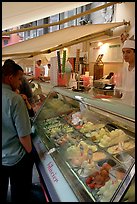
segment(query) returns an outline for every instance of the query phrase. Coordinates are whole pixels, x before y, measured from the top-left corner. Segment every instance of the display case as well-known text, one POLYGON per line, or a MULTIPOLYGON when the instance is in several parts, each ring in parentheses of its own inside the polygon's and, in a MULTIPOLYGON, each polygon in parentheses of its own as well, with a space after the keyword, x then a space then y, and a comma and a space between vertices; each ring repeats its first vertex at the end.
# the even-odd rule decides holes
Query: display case
POLYGON ((123 104, 115 100, 105 100, 97 99, 83 94, 73 92, 69 90, 55 87, 52 92, 51 91, 34 119, 32 128, 33 136, 33 142, 37 157, 36 165, 42 181, 47 198, 47 200, 54 202, 113 202, 126 201, 131 202, 135 200, 135 184, 134 180, 135 172, 135 108, 123 104))

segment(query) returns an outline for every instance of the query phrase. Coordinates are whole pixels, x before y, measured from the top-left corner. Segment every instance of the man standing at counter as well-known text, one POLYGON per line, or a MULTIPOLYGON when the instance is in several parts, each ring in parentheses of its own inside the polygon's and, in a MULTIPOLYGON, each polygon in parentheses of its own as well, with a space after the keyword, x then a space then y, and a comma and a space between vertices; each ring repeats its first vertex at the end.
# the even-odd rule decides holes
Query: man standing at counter
POLYGON ((132 106, 135 106, 135 41, 133 40, 129 40, 129 39, 125 41, 124 42, 122 49, 123 57, 124 61, 128 63, 129 64, 125 67, 123 67, 122 74, 122 80, 121 87, 116 87, 116 90, 120 90, 122 94, 122 98, 121 98, 123 101, 125 103, 132 106))
POLYGON ((26 203, 29 199, 31 191, 33 161, 32 154, 31 131, 31 127, 30 120, 26 106, 23 99, 20 95, 15 93, 15 90, 18 89, 21 83, 21 79, 23 75, 23 70, 17 63, 11 62, 6 63, 6 60, 2 68, 2 159, 1 176, 2 174, 0 185, 1 190, 0 191, 0 195, 1 203, 6 203, 8 187, 9 179, 10 177, 11 194, 11 198, 13 203, 26 203))

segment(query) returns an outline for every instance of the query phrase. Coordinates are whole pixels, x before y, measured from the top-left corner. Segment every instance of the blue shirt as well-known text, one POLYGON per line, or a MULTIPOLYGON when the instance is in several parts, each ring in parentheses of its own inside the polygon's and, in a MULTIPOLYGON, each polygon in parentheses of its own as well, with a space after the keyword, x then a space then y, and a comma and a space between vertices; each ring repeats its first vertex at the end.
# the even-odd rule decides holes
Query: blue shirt
POLYGON ((19 139, 19 137, 24 137, 22 136, 30 135, 31 131, 31 126, 29 117, 26 105, 24 101, 21 96, 13 91, 12 90, 10 86, 6 84, 2 84, 2 164, 5 165, 10 166, 14 165, 19 162, 26 153, 26 151, 22 145, 19 139))

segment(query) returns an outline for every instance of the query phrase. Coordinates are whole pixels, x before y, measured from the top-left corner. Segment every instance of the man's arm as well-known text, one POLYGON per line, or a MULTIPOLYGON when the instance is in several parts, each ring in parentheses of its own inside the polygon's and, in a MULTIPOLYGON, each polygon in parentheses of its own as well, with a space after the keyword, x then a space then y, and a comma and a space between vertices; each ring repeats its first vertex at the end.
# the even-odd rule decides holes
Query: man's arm
POLYGON ((32 151, 32 147, 31 136, 29 135, 25 135, 27 136, 19 137, 19 139, 20 141, 23 146, 27 152, 28 153, 30 153, 32 151))

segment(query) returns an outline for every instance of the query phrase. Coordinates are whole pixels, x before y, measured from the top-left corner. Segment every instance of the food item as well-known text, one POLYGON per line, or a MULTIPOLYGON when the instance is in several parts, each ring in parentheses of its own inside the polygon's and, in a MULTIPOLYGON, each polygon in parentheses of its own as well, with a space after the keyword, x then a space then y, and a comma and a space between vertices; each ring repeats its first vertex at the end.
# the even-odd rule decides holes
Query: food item
POLYGON ((81 166, 83 160, 81 159, 83 158, 73 158, 70 163, 72 163, 70 164, 74 167, 78 167, 81 166))
POLYGON ((91 122, 86 122, 88 123, 84 124, 80 131, 80 132, 85 133, 90 131, 94 129, 91 128, 95 125, 91 122))
POLYGON ((99 129, 103 128, 105 125, 106 124, 98 124, 94 125, 94 127, 96 130, 99 129))
POLYGON ((91 140, 95 142, 100 142, 100 141, 105 135, 107 137, 109 135, 109 131, 105 128, 101 128, 101 129, 95 132, 95 131, 91 133, 91 140))
POLYGON ((121 180, 117 180, 113 181, 110 179, 110 180, 106 182, 104 186, 101 187, 97 193, 97 195, 99 195, 101 203, 102 202, 109 202, 112 196, 118 187, 121 182, 121 180))
POLYGON ((86 177, 90 175, 94 172, 96 171, 95 164, 93 161, 90 163, 87 161, 83 161, 82 166, 81 164, 81 169, 78 170, 79 175, 82 177, 86 177))
POLYGON ((92 177, 88 177, 86 180, 86 184, 90 184, 93 179, 92 177))
POLYGON ((107 170, 103 169, 100 171, 100 175, 104 177, 108 177, 108 173, 109 174, 107 170))
POLYGON ((102 169, 108 171, 113 167, 109 164, 107 163, 104 163, 101 168, 102 169))
MULTIPOLYGON (((129 142, 124 142, 123 145, 123 151, 126 151, 135 147, 135 142, 133 141, 127 141, 129 142)), ((120 152, 121 150, 119 147, 119 145, 114 145, 116 146, 109 147, 107 151, 111 154, 116 154, 120 152)))
POLYGON ((89 183, 88 185, 91 189, 95 188, 96 184, 94 183, 89 183))
POLYGON ((79 149, 82 144, 83 150, 83 154, 87 154, 89 149, 93 150, 91 151, 93 152, 97 151, 97 146, 95 145, 90 145, 83 141, 80 141, 79 145, 78 143, 78 147, 79 149))
POLYGON ((94 152, 93 155, 92 159, 94 160, 92 161, 98 161, 106 158, 106 154, 102 152, 94 152))
POLYGON ((101 174, 97 175, 94 179, 94 181, 96 184, 103 185, 105 184, 105 180, 103 176, 101 174))
POLYGON ((88 149, 88 144, 86 142, 82 141, 80 141, 78 145, 79 149, 82 144, 84 151, 88 149))
POLYGON ((92 174, 90 178, 92 177, 92 179, 89 179, 88 182, 91 182, 87 184, 86 182, 86 184, 91 188, 100 188, 105 185, 106 179, 106 178, 99 173, 97 174, 96 175, 94 178, 92 174))
POLYGON ((89 133, 91 131, 100 129, 104 127, 106 125, 104 124, 94 124, 91 122, 86 122, 88 123, 84 124, 80 131, 80 132, 85 133, 89 133))
POLYGON ((91 152, 96 152, 97 150, 97 146, 95 145, 88 145, 88 150, 91 149, 93 151, 91 152))
POLYGON ((105 184, 109 179, 110 181, 109 172, 110 168, 111 170, 111 166, 109 164, 105 163, 104 163, 102 167, 101 167, 99 171, 96 171, 89 176, 86 180, 86 184, 91 188, 100 188, 105 185, 105 184))
POLYGON ((77 148, 74 144, 73 146, 70 146, 67 150, 66 154, 68 159, 73 159, 75 157, 79 157, 80 155, 80 150, 78 146, 77 148))
POLYGON ((123 130, 119 129, 114 129, 116 130, 112 130, 108 135, 104 135, 100 141, 99 145, 102 147, 106 147, 111 146, 115 144, 118 144, 119 142, 123 142, 128 140, 128 137, 123 130))
POLYGON ((120 168, 116 170, 116 178, 122 180, 124 178, 126 171, 122 168, 120 168))
POLYGON ((95 171, 92 175, 93 178, 97 176, 98 174, 99 176, 99 171, 95 171))
MULTIPOLYGON (((73 165, 71 166, 81 166, 82 162, 88 159, 88 152, 90 149, 92 153, 93 152, 97 151, 97 146, 95 145, 89 145, 85 142, 84 141, 80 141, 78 145, 77 146, 75 145, 70 146, 67 150, 66 153, 67 158, 72 161, 69 162, 73 165), (82 150, 81 148, 82 145, 82 150)), ((84 177, 87 174, 83 174, 84 177)), ((80 171, 79 174, 81 174, 80 171)), ((92 154, 91 157, 92 159, 92 154)), ((90 165, 91 167, 91 164, 90 165)))
POLYGON ((82 112, 77 112, 73 114, 72 115, 72 121, 71 121, 73 125, 80 125, 80 123, 83 124, 83 122, 81 118, 82 118, 81 113, 82 112))

